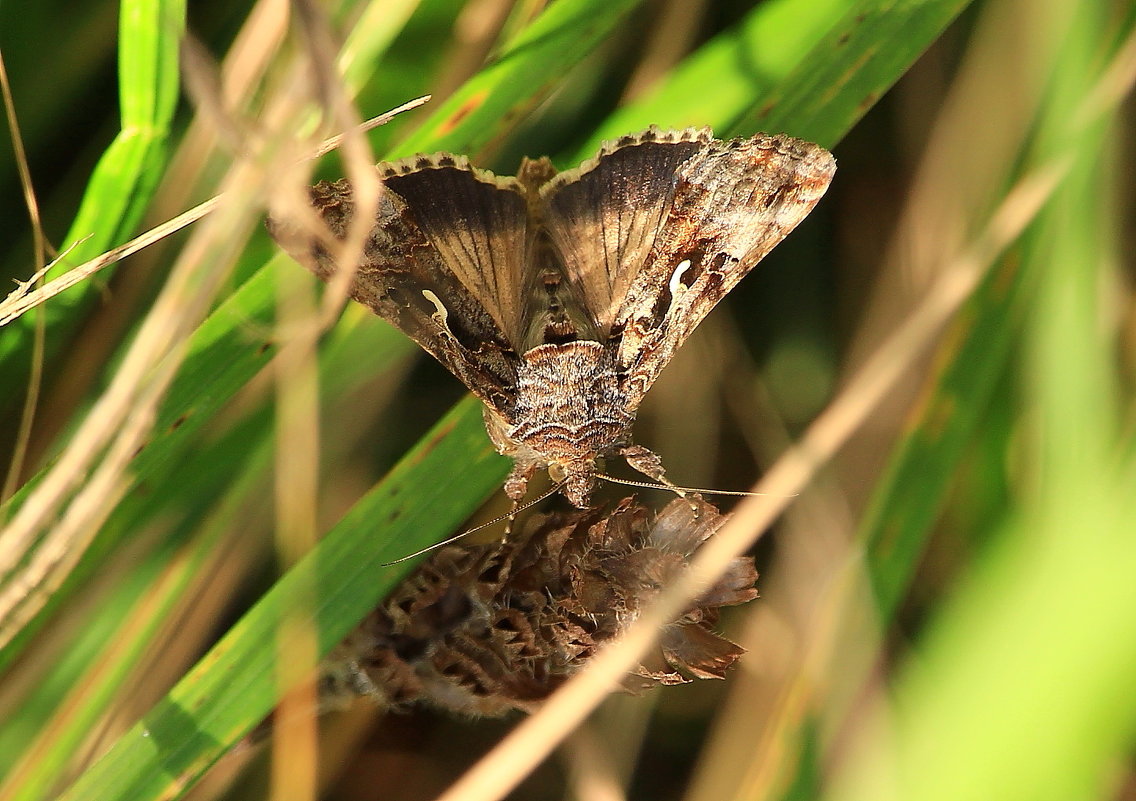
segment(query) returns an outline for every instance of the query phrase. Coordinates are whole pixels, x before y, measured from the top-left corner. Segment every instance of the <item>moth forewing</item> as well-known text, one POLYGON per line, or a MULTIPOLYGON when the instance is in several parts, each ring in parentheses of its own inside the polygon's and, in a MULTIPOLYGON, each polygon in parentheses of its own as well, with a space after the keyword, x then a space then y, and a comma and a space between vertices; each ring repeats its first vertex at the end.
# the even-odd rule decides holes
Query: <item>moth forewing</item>
POLYGON ((658 238, 665 232, 679 168, 707 148, 713 140, 709 128, 692 128, 679 131, 650 130, 603 144, 597 156, 549 180, 540 190, 545 226, 558 251, 565 276, 594 319, 601 338, 610 338, 612 326, 631 286, 637 281, 658 238))
POLYGON ((637 280, 630 288, 616 316, 616 326, 623 331, 616 360, 627 379, 627 394, 637 405, 667 363, 704 317, 764 256, 807 216, 829 185, 835 171, 835 159, 820 146, 782 135, 759 135, 746 139, 715 141, 680 167, 666 224, 637 280))
MULTIPOLYGON (((351 284, 350 295, 413 339, 462 381, 480 399, 502 415, 511 418, 519 359, 514 337, 502 328, 502 319, 517 325, 517 299, 503 293, 515 284, 526 260, 525 203, 516 181, 485 180, 487 173, 475 172, 464 159, 443 154, 380 164, 378 169, 385 186, 375 221, 351 284), (467 249, 482 258, 465 260, 463 242, 473 239, 479 243, 467 249), (471 278, 477 269, 496 270, 497 274, 471 278), (455 232, 447 234, 443 224, 449 219, 455 232), (498 286, 504 291, 489 296, 498 286)), ((326 281, 339 270, 330 253, 293 224, 269 218, 269 231, 294 258, 326 281)), ((344 238, 353 212, 353 191, 348 181, 320 182, 309 190, 312 202, 334 236, 344 238)))

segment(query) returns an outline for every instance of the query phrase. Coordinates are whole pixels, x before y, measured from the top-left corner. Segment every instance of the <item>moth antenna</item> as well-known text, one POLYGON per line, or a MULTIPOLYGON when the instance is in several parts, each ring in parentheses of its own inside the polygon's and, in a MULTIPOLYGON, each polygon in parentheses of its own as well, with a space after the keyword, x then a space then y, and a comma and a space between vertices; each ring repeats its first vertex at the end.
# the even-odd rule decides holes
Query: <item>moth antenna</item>
POLYGON ((518 513, 526 510, 539 503, 556 492, 563 486, 564 482, 560 482, 533 500, 521 506, 516 506, 507 513, 475 527, 471 528, 451 537, 389 562, 380 563, 382 567, 392 566, 453 543, 471 534, 507 520, 511 523, 518 513))
MULTIPOLYGON (((612 483, 636 487, 664 490, 675 492, 686 492, 704 494, 733 496, 752 497, 767 495, 769 493, 761 493, 745 491, 734 491, 685 487, 669 484, 635 481, 618 478, 597 472, 596 477, 612 483)), ((796 497, 796 493, 788 497, 796 497)))

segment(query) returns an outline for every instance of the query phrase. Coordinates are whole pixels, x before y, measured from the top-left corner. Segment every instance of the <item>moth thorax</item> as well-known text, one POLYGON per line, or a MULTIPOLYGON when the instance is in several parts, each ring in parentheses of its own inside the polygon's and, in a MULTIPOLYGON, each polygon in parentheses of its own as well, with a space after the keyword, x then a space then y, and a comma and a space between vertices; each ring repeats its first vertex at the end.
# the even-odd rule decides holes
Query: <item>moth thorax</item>
POLYGON ((570 429, 577 428, 593 421, 630 422, 618 377, 609 350, 596 341, 576 341, 571 343, 542 345, 523 353, 523 363, 518 376, 518 428, 529 422, 539 425, 556 425, 570 429))

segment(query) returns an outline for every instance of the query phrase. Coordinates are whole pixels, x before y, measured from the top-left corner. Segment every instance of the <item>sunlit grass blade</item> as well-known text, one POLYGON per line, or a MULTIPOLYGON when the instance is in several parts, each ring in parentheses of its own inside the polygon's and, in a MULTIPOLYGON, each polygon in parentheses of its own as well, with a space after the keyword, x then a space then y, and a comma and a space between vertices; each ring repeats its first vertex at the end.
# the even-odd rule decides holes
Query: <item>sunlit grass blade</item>
POLYGON ((430 119, 394 149, 391 155, 395 157, 438 150, 473 154, 507 130, 509 123, 546 96, 570 65, 577 63, 590 53, 640 0, 614 0, 589 2, 562 2, 550 5, 534 22, 525 28, 483 69, 435 110, 430 119))
POLYGON ((928 46, 969 4, 971 0, 929 0, 913 3, 891 3, 860 0, 846 9, 838 21, 797 65, 792 78, 760 99, 755 99, 732 126, 732 130, 788 130, 797 136, 822 143, 834 144, 894 83, 895 75, 909 68, 928 46))
MULTIPOLYGON (((793 0, 771 0, 757 5, 743 20, 691 54, 655 87, 634 102, 615 110, 575 154, 580 159, 592 154, 602 140, 654 124, 664 127, 684 128, 688 126, 709 125, 719 134, 744 133, 735 123, 755 101, 762 101, 776 88, 783 87, 789 75, 806 63, 809 55, 856 4, 851 0, 826 0, 810 3, 793 0)), ((771 133, 781 129, 767 128, 771 133)))
POLYGON ((937 0, 898 6, 873 0, 828 0, 818 3, 781 0, 758 5, 744 21, 692 54, 658 87, 637 102, 617 110, 576 153, 581 158, 591 154, 601 140, 652 124, 677 127, 710 124, 719 135, 747 135, 757 131, 786 132, 828 146, 834 145, 849 127, 849 121, 859 119, 938 35, 969 4, 970 0, 937 0))

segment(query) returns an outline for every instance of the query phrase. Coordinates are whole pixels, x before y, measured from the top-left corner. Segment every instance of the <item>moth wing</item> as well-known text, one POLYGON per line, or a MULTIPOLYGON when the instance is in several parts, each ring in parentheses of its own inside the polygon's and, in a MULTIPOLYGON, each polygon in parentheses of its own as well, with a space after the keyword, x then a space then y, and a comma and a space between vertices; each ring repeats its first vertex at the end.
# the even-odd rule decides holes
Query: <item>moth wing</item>
POLYGON ((406 201, 409 210, 448 270, 493 318, 499 330, 514 346, 518 344, 527 300, 524 283, 529 257, 528 206, 523 185, 514 178, 497 176, 487 171, 472 168, 465 157, 439 154, 434 156, 421 156, 380 165, 386 187, 406 201))
POLYGON ((709 128, 662 131, 651 128, 641 133, 605 143, 596 157, 556 176, 541 187, 543 224, 560 259, 571 290, 592 320, 602 341, 608 338, 625 296, 644 268, 670 207, 678 170, 713 141, 709 128))
POLYGON ((763 257, 806 217, 829 186, 835 171, 835 159, 820 146, 783 135, 762 135, 729 141, 714 141, 680 166, 665 222, 654 242, 647 264, 637 272, 615 315, 613 330, 619 334, 616 360, 623 375, 628 398, 639 400, 701 320, 763 257))
MULTIPOLYGON (((373 228, 367 239, 350 288, 351 296, 403 331, 459 378, 472 392, 507 421, 513 420, 519 359, 516 347, 520 324, 522 275, 529 247, 527 201, 518 182, 472 169, 464 158, 441 154, 378 165, 384 186, 373 228)), ((288 223, 269 218, 268 230, 293 257, 326 281, 339 269, 332 255, 309 234, 288 223)), ((322 182, 311 188, 311 203, 336 238, 345 239, 354 211, 352 188, 345 180, 332 183, 322 182)))

